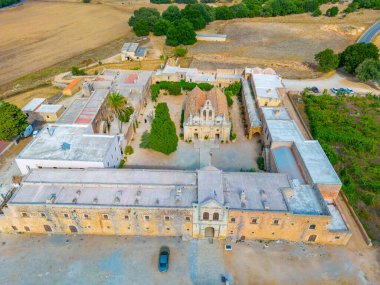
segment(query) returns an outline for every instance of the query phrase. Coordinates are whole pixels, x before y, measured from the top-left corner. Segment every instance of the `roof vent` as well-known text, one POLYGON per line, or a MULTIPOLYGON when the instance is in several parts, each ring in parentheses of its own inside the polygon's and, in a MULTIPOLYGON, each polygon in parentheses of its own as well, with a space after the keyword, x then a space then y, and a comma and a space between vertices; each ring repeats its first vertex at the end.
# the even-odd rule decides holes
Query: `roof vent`
POLYGON ((52 193, 48 199, 46 201, 47 204, 51 204, 55 203, 56 199, 56 194, 54 193, 52 193))
POLYGON ((159 205, 159 199, 156 199, 155 202, 156 205, 159 205))
POLYGON ((181 200, 182 193, 183 187, 178 187, 177 185, 176 190, 176 199, 177 201, 181 200))
POLYGON ((122 190, 120 190, 116 192, 115 195, 114 200, 114 204, 119 204, 121 200, 122 190))
POLYGON ((96 196, 93 200, 93 204, 97 204, 98 202, 98 198, 96 196))
POLYGON ((77 197, 73 198, 72 203, 75 204, 77 203, 77 198, 75 198, 77 197))
POLYGON ((70 150, 71 145, 68 143, 64 142, 61 146, 62 150, 70 150))
POLYGON ((263 207, 265 210, 270 210, 270 207, 267 201, 262 201, 263 207))
POLYGON ((119 204, 120 202, 120 197, 116 196, 114 199, 114 204, 119 204))

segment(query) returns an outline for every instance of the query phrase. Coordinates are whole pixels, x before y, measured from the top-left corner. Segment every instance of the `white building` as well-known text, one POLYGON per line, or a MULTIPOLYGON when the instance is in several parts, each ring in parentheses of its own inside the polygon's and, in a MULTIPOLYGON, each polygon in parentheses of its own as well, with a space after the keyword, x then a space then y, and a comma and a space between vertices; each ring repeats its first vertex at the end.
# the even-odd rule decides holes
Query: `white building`
POLYGON ((117 136, 93 134, 91 127, 87 125, 71 125, 49 124, 39 132, 36 138, 31 141, 16 158, 16 162, 20 170, 24 175, 28 173, 30 169, 43 168, 115 168, 119 165, 122 155, 117 136))
POLYGON ((139 46, 139 44, 137 43, 130 43, 130 42, 124 44, 121 50, 121 57, 122 61, 131 60, 141 60, 144 58, 145 58, 147 52, 147 48, 139 46))

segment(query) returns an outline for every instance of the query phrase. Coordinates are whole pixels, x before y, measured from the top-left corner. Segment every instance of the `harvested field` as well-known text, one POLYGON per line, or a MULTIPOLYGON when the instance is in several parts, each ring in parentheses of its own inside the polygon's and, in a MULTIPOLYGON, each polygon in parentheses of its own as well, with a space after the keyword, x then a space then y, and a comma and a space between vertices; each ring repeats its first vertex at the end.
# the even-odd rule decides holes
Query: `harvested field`
POLYGON ((273 67, 284 77, 303 78, 314 77, 318 75, 307 63, 314 62, 314 54, 326 48, 331 48, 338 52, 342 51, 347 46, 354 43, 367 28, 375 22, 379 15, 377 11, 368 10, 350 14, 345 17, 328 18, 323 16, 315 18, 307 14, 271 18, 238 19, 227 21, 216 21, 207 26, 204 32, 212 32, 227 34, 227 43, 199 42, 190 49, 190 55, 194 57, 192 66, 207 69, 219 67, 224 68, 250 65, 269 66, 273 67))
POLYGON ((34 98, 46 98, 48 99, 61 93, 63 91, 62 90, 53 86, 49 86, 47 87, 43 87, 31 90, 27 92, 21 93, 17 95, 16 95, 4 100, 15 105, 19 107, 20 108, 24 107, 28 102, 34 98))

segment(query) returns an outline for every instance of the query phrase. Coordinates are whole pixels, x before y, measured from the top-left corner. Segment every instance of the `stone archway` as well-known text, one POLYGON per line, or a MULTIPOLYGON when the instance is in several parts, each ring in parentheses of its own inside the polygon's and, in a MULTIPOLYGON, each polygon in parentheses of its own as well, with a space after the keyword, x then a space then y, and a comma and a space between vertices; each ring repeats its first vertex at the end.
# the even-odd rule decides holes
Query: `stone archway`
POLYGON ((215 229, 212 227, 208 227, 206 228, 205 229, 205 237, 209 238, 209 237, 213 238, 215 234, 215 229))

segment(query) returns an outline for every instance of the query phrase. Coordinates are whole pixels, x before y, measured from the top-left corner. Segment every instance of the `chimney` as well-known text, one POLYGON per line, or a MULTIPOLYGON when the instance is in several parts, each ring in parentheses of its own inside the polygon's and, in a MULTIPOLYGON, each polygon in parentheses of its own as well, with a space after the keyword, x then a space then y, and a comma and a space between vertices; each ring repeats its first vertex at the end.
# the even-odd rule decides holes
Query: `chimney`
POLYGON ((93 200, 93 204, 97 204, 98 202, 98 198, 96 196, 93 200))

